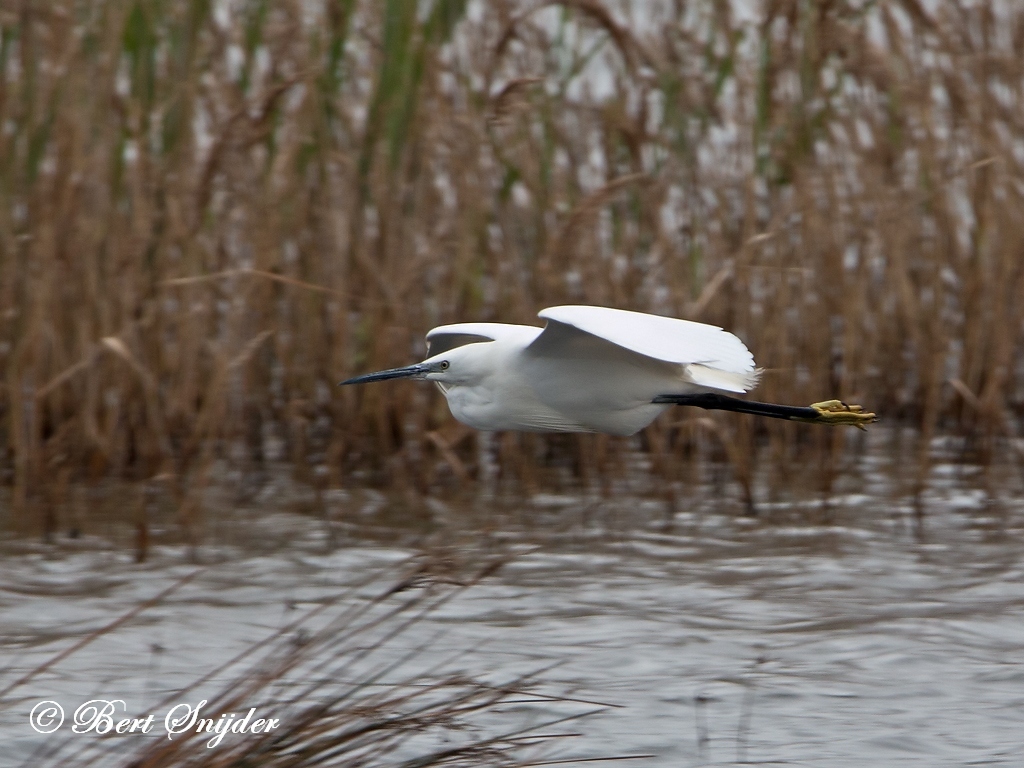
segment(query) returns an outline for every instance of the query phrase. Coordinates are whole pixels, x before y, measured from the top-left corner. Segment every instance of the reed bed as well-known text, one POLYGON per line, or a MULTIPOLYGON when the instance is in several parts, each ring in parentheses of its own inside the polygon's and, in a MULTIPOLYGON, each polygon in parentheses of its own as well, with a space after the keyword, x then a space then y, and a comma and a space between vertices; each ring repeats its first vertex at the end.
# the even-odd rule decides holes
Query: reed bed
POLYGON ((290 461, 298 478, 324 488, 357 483, 387 484, 411 496, 499 474, 528 489, 552 482, 544 468, 562 463, 575 478, 596 486, 627 470, 626 451, 649 452, 656 473, 682 478, 704 459, 727 459, 745 484, 767 462, 773 484, 830 487, 854 441, 838 431, 685 412, 662 418, 637 440, 476 435, 452 422, 439 395, 415 384, 339 389, 346 375, 418 360, 427 328, 466 319, 532 323, 539 308, 562 303, 604 304, 716 323, 739 334, 766 368, 760 399, 803 404, 835 396, 859 402, 920 437, 906 467, 923 484, 932 436, 952 434, 984 460, 1017 441, 1024 404, 1024 91, 1024 8, 1014 2, 952 0, 927 5, 915 0, 725 3, 598 1, 120 0, 7 0, 0 5, 0 467, 12 491, 15 528, 36 526, 71 484, 113 477, 167 482, 187 530, 200 515, 201 492, 225 466, 250 479, 270 462, 290 461))

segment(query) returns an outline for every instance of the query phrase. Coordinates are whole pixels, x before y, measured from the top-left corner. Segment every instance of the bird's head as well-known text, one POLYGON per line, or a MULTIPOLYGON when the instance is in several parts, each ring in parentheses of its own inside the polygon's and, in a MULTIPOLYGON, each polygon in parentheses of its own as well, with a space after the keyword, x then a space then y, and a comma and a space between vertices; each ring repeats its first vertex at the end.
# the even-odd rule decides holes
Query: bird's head
POLYGON ((443 386, 463 385, 473 383, 485 375, 486 369, 481 367, 480 356, 474 348, 486 346, 481 344, 469 344, 464 346, 450 349, 416 364, 362 375, 340 382, 341 385, 358 384, 402 378, 434 381, 443 386))

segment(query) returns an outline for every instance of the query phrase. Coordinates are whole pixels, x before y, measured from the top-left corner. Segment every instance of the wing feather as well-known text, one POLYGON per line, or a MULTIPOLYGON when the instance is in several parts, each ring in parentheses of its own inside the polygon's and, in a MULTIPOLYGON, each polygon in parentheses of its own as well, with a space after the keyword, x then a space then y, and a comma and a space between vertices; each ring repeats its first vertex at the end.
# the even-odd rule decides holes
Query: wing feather
POLYGON ((753 356, 738 337, 716 326, 678 319, 609 308, 590 306, 558 306, 540 311, 539 317, 568 325, 632 351, 658 360, 685 365, 694 364, 738 374, 752 373, 755 369, 753 356))
POLYGON ((494 341, 515 334, 522 334, 524 329, 539 334, 541 329, 531 326, 524 326, 499 323, 472 322, 440 326, 431 330, 426 334, 426 338, 428 347, 427 356, 432 357, 454 348, 468 344, 494 341))
POLYGON ((753 388, 756 384, 760 373, 755 367, 753 356, 738 337, 716 326, 672 318, 603 307, 571 305, 548 308, 538 314, 549 323, 530 347, 538 353, 563 345, 574 334, 584 334, 601 339, 619 348, 656 361, 684 366, 684 380, 700 386, 741 393, 753 388))

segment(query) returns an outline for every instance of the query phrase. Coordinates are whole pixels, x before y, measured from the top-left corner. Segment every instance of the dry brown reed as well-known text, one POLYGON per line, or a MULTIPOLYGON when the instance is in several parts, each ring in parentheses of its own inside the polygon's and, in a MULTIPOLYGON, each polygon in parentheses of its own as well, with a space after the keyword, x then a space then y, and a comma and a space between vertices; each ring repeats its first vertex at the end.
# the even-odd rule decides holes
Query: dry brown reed
MULTIPOLYGON (((837 396, 865 403, 887 421, 919 430, 918 484, 926 478, 928 438, 941 432, 956 433, 984 452, 1019 433, 1024 283, 1024 8, 1011 2, 954 0, 926 6, 915 0, 771 0, 739 13, 746 3, 525 2, 290 0, 3 1, 0 10, 0 465, 13 489, 16 528, 27 526, 33 504, 46 505, 52 478, 93 482, 107 476, 168 479, 190 530, 217 459, 245 471, 271 460, 292 460, 299 477, 325 486, 347 483, 353 475, 414 493, 479 476, 486 439, 454 427, 440 397, 414 384, 339 390, 335 382, 353 373, 407 363, 422 354, 422 334, 435 324, 468 319, 532 323, 538 308, 568 302, 603 304, 712 322, 738 332, 766 368, 760 398, 800 404, 837 396)), ((532 487, 544 480, 536 469, 558 453, 599 459, 608 470, 624 449, 658 450, 658 471, 680 478, 695 459, 727 456, 750 478, 761 442, 778 483, 799 481, 789 465, 802 456, 827 491, 847 442, 836 431, 726 417, 681 412, 654 424, 640 443, 597 438, 500 440, 500 471, 532 487)))

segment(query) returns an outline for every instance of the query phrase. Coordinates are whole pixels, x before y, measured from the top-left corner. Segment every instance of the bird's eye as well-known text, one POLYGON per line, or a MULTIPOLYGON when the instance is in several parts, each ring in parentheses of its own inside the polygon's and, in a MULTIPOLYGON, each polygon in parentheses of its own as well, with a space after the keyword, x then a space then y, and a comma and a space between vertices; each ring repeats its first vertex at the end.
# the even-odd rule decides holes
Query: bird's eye
POLYGON ((440 365, 440 369, 442 370, 446 370, 450 367, 450 363, 449 362, 445 360, 446 361, 441 361, 440 365))

